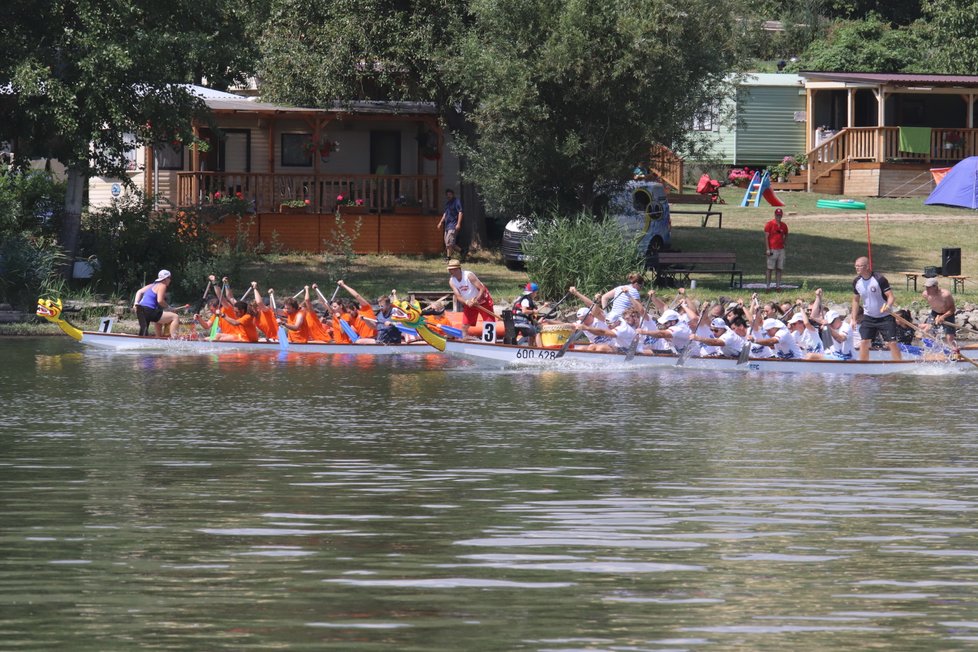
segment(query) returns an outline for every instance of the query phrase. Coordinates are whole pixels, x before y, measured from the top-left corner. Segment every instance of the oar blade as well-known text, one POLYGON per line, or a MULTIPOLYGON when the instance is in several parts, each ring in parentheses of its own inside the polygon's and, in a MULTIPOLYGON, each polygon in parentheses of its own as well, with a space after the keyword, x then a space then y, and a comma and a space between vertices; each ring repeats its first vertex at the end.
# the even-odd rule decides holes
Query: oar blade
POLYGON ((630 362, 635 356, 637 351, 637 347, 641 336, 636 334, 630 344, 625 356, 625 362, 630 362))
POLYGON ((751 349, 750 343, 746 343, 741 350, 738 358, 737 365, 741 365, 746 363, 749 360, 751 349))
POLYGON ((555 356, 555 359, 559 359, 565 355, 567 351, 578 337, 581 331, 575 330, 565 341, 560 348, 555 356))
POLYGON ((287 349, 289 346, 288 331, 284 325, 280 324, 278 328, 278 343, 280 349, 287 349))
POLYGON ((676 364, 678 366, 684 366, 686 362, 692 354, 693 348, 691 344, 687 344, 680 352, 676 364))

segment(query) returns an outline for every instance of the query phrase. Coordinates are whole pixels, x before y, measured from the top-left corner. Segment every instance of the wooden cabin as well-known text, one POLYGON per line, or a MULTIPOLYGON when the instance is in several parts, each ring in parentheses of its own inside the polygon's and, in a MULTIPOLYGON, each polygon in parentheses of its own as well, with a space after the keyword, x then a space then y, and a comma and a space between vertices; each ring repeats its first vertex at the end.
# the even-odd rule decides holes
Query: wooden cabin
MULTIPOLYGON (((130 179, 149 196, 158 196, 161 211, 219 206, 222 199, 235 196, 249 203, 252 213, 247 217, 249 232, 254 240, 270 242, 273 232, 279 244, 289 250, 321 251, 323 242, 336 227, 335 211, 356 214, 361 233, 353 245, 358 252, 437 253, 444 247, 436 224, 440 216, 445 187, 455 187, 458 177, 457 161, 446 153, 445 138, 433 105, 422 103, 356 102, 325 109, 299 108, 256 102, 240 96, 194 87, 210 109, 213 127, 203 122, 192 125, 200 148, 177 142, 134 148, 129 155, 130 179), (302 208, 287 207, 288 203, 302 202, 302 208)), ((89 183, 89 204, 95 208, 126 192, 119 179, 95 177, 89 183)), ((232 235, 237 228, 234 220, 224 220, 210 227, 219 235, 232 235)))

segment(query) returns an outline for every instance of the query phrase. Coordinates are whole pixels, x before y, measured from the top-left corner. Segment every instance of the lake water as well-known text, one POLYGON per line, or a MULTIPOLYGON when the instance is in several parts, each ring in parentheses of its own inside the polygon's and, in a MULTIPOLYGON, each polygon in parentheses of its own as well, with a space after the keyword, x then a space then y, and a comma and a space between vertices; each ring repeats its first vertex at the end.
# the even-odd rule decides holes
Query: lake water
POLYGON ((395 358, 116 354, 85 351, 66 338, 0 339, 0 649, 7 650, 535 650, 724 650, 959 649, 978 645, 978 373, 882 377, 760 376, 676 370, 633 372, 490 371, 437 355, 395 358))

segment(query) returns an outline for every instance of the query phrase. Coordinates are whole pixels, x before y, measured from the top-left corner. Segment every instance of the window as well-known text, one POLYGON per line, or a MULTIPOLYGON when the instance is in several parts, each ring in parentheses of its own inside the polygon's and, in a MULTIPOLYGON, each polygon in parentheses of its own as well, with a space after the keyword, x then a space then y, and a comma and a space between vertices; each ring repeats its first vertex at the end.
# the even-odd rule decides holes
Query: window
POLYGON ((281 165, 284 167, 311 167, 313 163, 312 156, 312 135, 308 133, 283 133, 281 136, 281 165))
POLYGON ((131 172, 139 169, 137 161, 137 143, 135 134, 131 133, 124 133, 123 138, 125 148, 121 155, 124 160, 124 165, 126 170, 131 172))
POLYGON ((692 130, 697 131, 719 131, 718 110, 716 104, 712 103, 700 108, 694 115, 692 121, 692 130))
POLYGON ((171 142, 169 143, 158 143, 154 145, 153 150, 157 169, 162 170, 182 170, 184 165, 184 148, 182 143, 178 142, 171 142))

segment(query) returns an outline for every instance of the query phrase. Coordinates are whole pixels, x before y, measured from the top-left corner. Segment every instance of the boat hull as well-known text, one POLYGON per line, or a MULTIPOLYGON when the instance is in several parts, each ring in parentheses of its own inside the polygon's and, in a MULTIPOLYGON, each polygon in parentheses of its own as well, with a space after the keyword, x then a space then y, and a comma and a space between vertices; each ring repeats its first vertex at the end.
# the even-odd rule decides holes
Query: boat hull
POLYGON ((689 358, 682 367, 677 365, 678 355, 638 355, 626 362, 624 354, 570 350, 561 358, 557 358, 558 349, 552 348, 524 347, 500 344, 490 344, 473 341, 449 341, 446 346, 446 353, 498 366, 515 366, 549 368, 599 367, 628 368, 676 368, 698 370, 729 371, 744 373, 773 372, 836 374, 850 375, 859 374, 880 375, 898 373, 937 373, 951 369, 975 369, 970 362, 964 361, 872 360, 868 361, 749 359, 746 363, 738 365, 735 358, 689 358))
POLYGON ((382 344, 289 343, 283 346, 277 342, 247 342, 173 339, 142 336, 118 333, 103 333, 91 331, 83 331, 81 341, 83 345, 102 350, 189 353, 218 353, 226 351, 244 352, 276 352, 285 351, 290 353, 313 354, 367 355, 432 354, 434 349, 423 343, 417 344, 386 345, 382 344))

